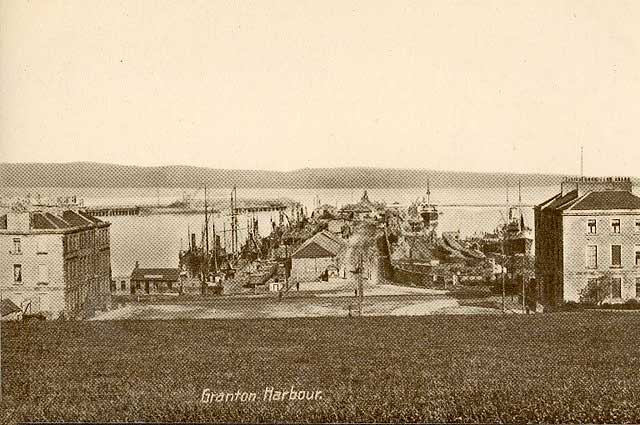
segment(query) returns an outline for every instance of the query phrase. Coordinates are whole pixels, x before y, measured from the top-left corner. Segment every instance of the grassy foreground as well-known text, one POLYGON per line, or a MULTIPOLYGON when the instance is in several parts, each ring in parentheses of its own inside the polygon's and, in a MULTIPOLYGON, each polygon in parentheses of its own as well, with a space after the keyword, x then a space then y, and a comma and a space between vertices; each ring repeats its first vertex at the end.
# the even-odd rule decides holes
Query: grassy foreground
POLYGON ((582 312, 527 316, 449 316, 227 320, 2 323, 2 365, 3 397, 0 422, 73 420, 229 422, 266 421, 365 422, 369 421, 602 422, 640 422, 640 314, 624 312, 582 312), (323 391, 323 399, 308 401, 262 401, 265 386, 287 391, 293 385, 298 390, 323 391), (212 392, 256 392, 256 402, 201 403, 202 389, 210 388, 212 392))

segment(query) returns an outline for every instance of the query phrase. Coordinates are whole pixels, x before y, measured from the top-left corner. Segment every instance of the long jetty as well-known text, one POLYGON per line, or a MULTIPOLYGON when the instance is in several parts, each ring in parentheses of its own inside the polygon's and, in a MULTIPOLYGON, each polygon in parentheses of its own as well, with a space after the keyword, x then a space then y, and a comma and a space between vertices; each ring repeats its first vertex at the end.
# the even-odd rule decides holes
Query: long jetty
POLYGON ((85 209, 87 213, 93 216, 136 216, 140 215, 141 210, 141 206, 97 206, 95 207, 89 207, 85 209))
MULTIPOLYGON (((199 214, 204 213, 204 207, 183 207, 161 206, 93 206, 84 208, 88 214, 98 217, 113 216, 134 216, 164 214, 173 214, 177 215, 184 214, 199 214)), ((248 214, 261 212, 280 211, 285 211, 292 206, 282 204, 266 204, 262 205, 249 205, 236 207, 237 214, 248 214)), ((220 209, 210 208, 210 212, 219 213, 220 209)))

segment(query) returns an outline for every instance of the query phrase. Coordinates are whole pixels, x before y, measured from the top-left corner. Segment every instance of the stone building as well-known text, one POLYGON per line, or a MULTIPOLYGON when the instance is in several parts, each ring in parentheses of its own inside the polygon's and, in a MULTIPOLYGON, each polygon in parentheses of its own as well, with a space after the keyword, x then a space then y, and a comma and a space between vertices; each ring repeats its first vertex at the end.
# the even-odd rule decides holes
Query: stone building
POLYGON ((0 214, 0 284, 3 298, 8 298, 21 308, 25 314, 41 313, 49 318, 57 318, 62 314, 69 318, 82 318, 90 316, 96 311, 107 307, 110 299, 109 288, 111 279, 109 223, 100 220, 78 209, 69 209, 44 206, 10 208, 0 214))
POLYGON ((140 268, 137 262, 132 272, 129 282, 130 286, 129 290, 131 294, 137 295, 160 294, 177 294, 181 292, 182 286, 181 276, 179 268, 141 268, 140 268))
POLYGON ((552 306, 569 301, 581 302, 586 287, 595 280, 610 277, 611 283, 605 298, 610 302, 619 302, 640 296, 640 198, 632 193, 632 183, 629 178, 619 177, 602 178, 573 178, 565 180, 562 184, 560 193, 535 207, 535 271, 538 284, 538 301, 545 305, 552 306))

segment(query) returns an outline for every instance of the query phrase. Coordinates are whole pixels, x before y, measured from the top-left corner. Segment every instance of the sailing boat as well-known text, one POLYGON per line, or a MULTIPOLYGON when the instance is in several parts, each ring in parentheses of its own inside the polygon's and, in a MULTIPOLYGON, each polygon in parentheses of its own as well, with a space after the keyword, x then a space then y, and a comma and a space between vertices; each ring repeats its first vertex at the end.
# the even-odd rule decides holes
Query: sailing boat
POLYGON ((430 199, 430 182, 427 178, 427 183, 426 200, 424 197, 422 202, 419 206, 418 211, 423 220, 425 228, 429 230, 434 230, 437 225, 438 218, 441 213, 437 209, 435 205, 431 204, 430 199))
POLYGON ((515 206, 509 204, 507 194, 507 222, 503 225, 502 230, 504 233, 504 238, 507 245, 507 253, 512 255, 517 254, 530 255, 533 240, 532 231, 526 224, 524 219, 524 215, 522 211, 521 183, 519 180, 518 187, 518 204, 515 206))

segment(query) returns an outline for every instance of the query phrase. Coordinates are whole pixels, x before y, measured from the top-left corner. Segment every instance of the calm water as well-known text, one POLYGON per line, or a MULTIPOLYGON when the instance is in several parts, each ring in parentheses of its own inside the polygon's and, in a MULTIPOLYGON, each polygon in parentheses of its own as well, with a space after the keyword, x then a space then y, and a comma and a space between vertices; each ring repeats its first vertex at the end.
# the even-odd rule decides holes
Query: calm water
MULTIPOLYGON (((112 267, 114 276, 129 275, 136 261, 143 267, 177 267, 179 250, 188 244, 188 230, 199 235, 203 225, 203 215, 154 215, 135 217, 108 217, 102 218, 112 223, 111 230, 112 267)), ((106 204, 139 205, 165 204, 182 198, 184 194, 197 198, 203 198, 202 190, 167 188, 151 189, 129 188, 121 189, 59 188, 39 188, 21 189, 1 188, 0 196, 11 196, 29 193, 54 198, 61 196, 76 195, 83 199, 86 206, 106 204)), ((504 219, 505 207, 447 207, 441 209, 439 231, 460 230, 464 236, 493 231, 504 219)), ((246 197, 263 199, 285 197, 301 202, 311 213, 317 196, 322 204, 341 205, 358 201, 362 195, 362 190, 343 189, 238 189, 238 198, 246 197)), ((448 188, 443 189, 433 188, 431 196, 432 202, 438 204, 504 204, 506 200, 506 189, 448 188)), ((409 189, 368 189, 370 200, 382 201, 388 204, 395 202, 407 205, 424 195, 425 188, 409 189)), ((522 190, 522 204, 534 204, 542 202, 555 194, 560 189, 554 187, 527 187, 522 190)), ((278 221, 278 213, 256 213, 261 235, 269 234, 272 220, 278 221)), ((230 229, 230 217, 226 211, 213 218, 224 245, 223 228, 230 229)), ((228 199, 230 190, 214 190, 207 191, 209 199, 228 199)), ((525 221, 533 228, 533 211, 528 207, 525 211, 525 221)), ((246 229, 250 217, 239 218, 240 227, 246 229)), ((517 201, 517 189, 511 189, 508 194, 512 201, 517 201)), ((244 241, 247 232, 240 230, 240 242, 244 241)))

